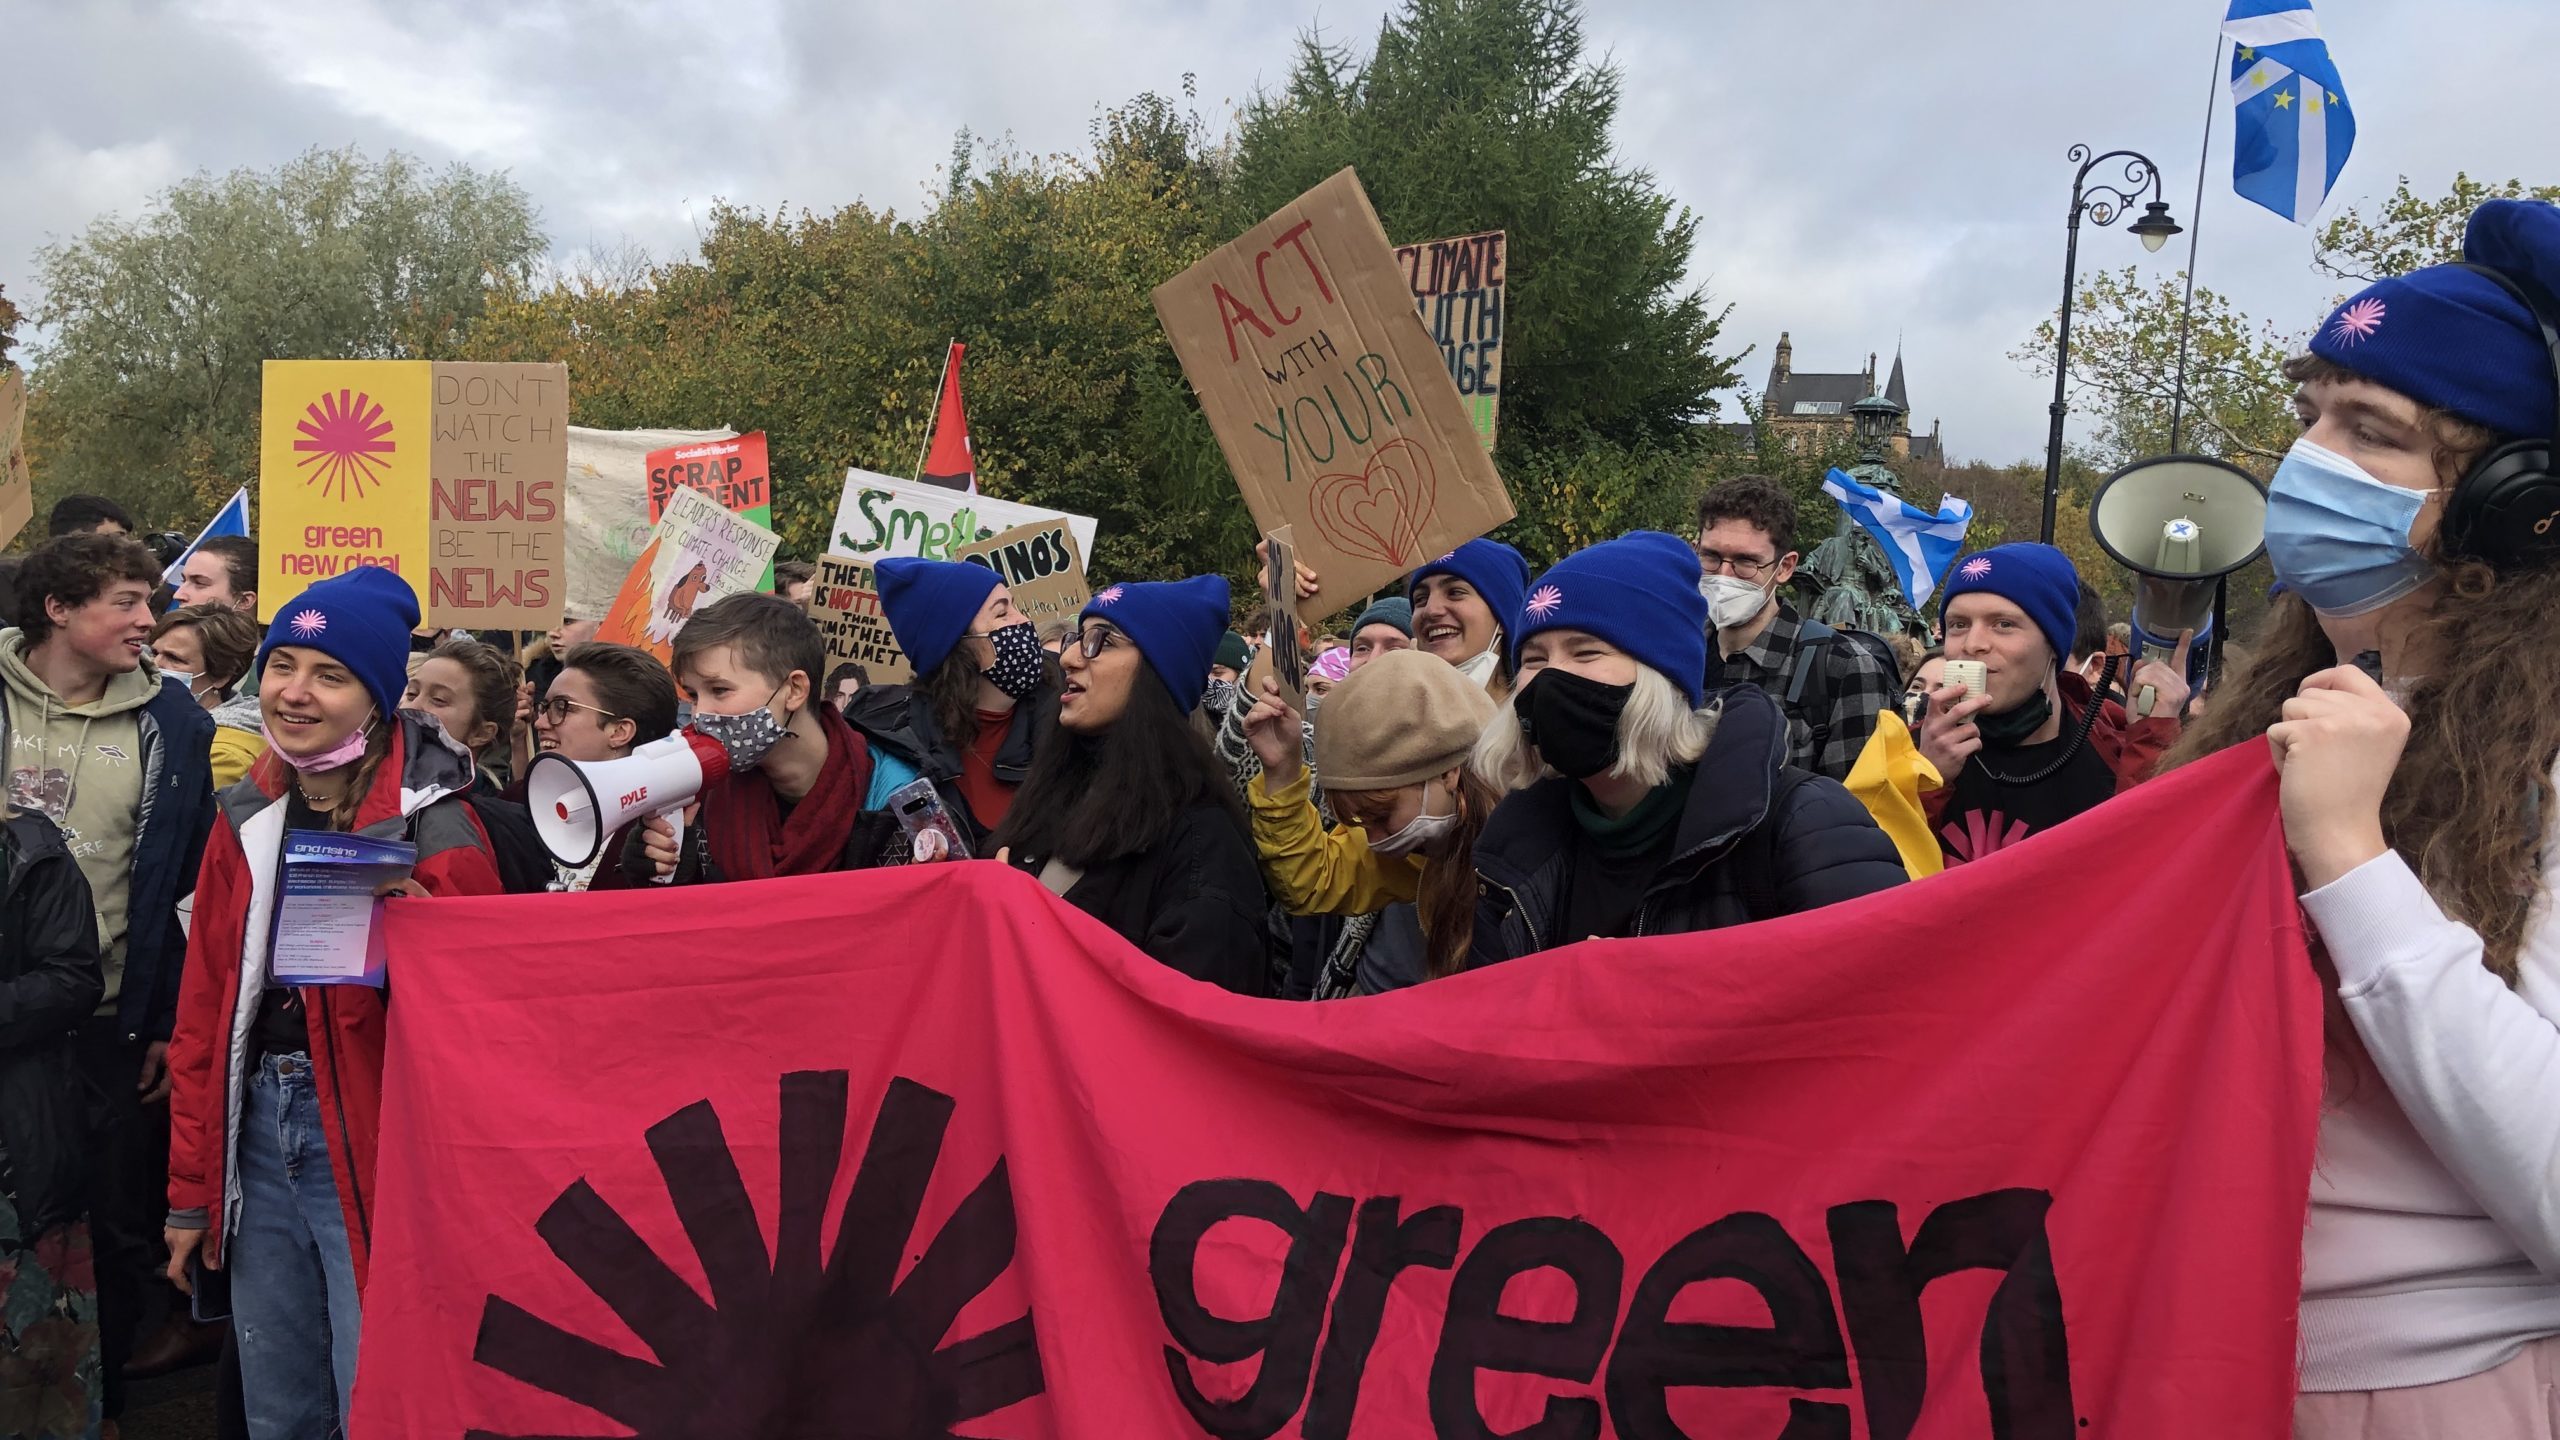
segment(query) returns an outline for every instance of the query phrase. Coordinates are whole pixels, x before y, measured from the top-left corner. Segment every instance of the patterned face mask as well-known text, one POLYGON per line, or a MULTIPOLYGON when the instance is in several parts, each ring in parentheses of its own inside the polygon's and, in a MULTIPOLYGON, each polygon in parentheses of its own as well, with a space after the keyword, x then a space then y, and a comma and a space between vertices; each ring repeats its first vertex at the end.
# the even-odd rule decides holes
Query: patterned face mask
POLYGON ((728 715, 695 712, 690 729, 716 741, 728 753, 732 773, 753 771, 786 733, 785 727, 771 712, 769 704, 740 714, 728 715))
POLYGON ((990 639, 995 652, 994 663, 980 672, 998 689, 1017 702, 1026 701, 1036 694, 1041 684, 1043 655, 1036 627, 1027 621, 1003 627, 977 638, 990 639))

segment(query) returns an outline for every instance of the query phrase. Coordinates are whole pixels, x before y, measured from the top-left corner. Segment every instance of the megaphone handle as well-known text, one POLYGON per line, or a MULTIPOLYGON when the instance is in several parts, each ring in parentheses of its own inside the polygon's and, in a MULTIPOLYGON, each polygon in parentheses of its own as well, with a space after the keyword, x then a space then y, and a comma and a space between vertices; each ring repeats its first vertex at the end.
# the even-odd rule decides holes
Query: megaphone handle
POLYGON ((670 884, 682 866, 685 838, 684 804, 679 804, 657 813, 658 817, 666 820, 670 826, 677 859, 676 866, 666 874, 652 877, 652 883, 661 885, 670 884))
POLYGON ((2135 692, 2132 702, 2130 718, 2136 720, 2148 718, 2157 703, 2157 690, 2155 686, 2143 685, 2135 692))

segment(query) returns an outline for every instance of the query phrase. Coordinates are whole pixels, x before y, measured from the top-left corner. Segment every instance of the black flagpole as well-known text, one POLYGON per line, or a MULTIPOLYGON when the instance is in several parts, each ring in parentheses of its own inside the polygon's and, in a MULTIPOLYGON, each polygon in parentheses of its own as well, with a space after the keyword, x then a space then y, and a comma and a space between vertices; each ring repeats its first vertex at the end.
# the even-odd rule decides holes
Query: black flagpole
MULTIPOLYGON (((2221 104, 2225 87, 2223 77, 2223 37, 2218 28, 2215 35, 2203 139, 2200 145, 2195 194, 2189 221, 2190 251, 2185 271, 2168 452, 2178 454, 2182 427, 2188 353, 2203 194, 2210 155, 2210 141, 2215 112, 2221 104)), ((2206 683, 2208 690, 2222 674, 2228 622, 2228 576, 2217 579, 2211 626, 2211 640, 2206 661, 2206 683)))

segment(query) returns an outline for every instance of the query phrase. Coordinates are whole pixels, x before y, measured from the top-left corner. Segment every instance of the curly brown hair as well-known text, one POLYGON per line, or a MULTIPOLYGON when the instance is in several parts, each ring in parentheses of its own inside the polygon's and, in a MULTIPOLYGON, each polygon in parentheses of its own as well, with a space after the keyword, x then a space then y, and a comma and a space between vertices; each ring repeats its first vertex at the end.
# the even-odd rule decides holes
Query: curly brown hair
MULTIPOLYGON (((2407 696, 2411 732, 2384 801, 2384 831, 2442 908, 2481 935, 2486 966, 2512 987, 2518 978, 2518 952, 2540 881, 2541 821, 2556 813, 2551 769, 2560 749, 2560 711, 2548 698, 2560 691, 2560 655, 2531 641, 2560 609, 2560 566, 2542 565, 2500 573, 2483 564, 2438 557, 2442 589, 2425 623, 2433 633, 2438 660, 2407 696)), ((2313 609, 2296 594, 2277 598, 2251 660, 2224 679, 2203 719, 2190 727, 2163 764, 2165 770, 2264 735, 2306 677, 2340 663, 2313 609)), ((2441 488, 2450 488, 2500 436, 2458 417, 2431 409, 2422 418, 2441 488)), ((2283 373, 2297 382, 2364 378, 2307 354, 2288 362, 2283 373)))

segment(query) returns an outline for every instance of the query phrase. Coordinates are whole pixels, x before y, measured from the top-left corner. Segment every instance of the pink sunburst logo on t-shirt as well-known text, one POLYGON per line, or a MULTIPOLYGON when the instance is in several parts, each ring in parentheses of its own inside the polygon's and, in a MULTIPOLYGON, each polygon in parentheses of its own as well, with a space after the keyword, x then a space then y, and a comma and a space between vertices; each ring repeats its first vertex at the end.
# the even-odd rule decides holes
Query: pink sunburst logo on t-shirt
POLYGON ((306 471, 306 481, 336 499, 363 498, 368 487, 382 483, 397 449, 391 421, 385 417, 385 408, 366 393, 341 389, 310 404, 296 427, 301 437, 293 442, 297 466, 306 471))
POLYGON ((1968 580, 1979 580, 1989 575, 1993 567, 1990 559, 1986 556, 1977 556, 1960 568, 1959 575, 1968 580))
POLYGON ((305 609, 294 616, 289 623, 290 630, 297 638, 308 639, 318 636, 326 630, 328 621, 324 613, 314 609, 305 609))
POLYGON ((2331 324, 2332 339, 2342 344, 2352 345, 2375 334, 2386 313, 2385 303, 2378 298, 2366 297, 2344 307, 2337 314, 2331 324))
POLYGON ((1563 605, 1564 598, 1559 588, 1553 585, 1543 585, 1527 599, 1524 609, 1530 619, 1544 621, 1563 605))

